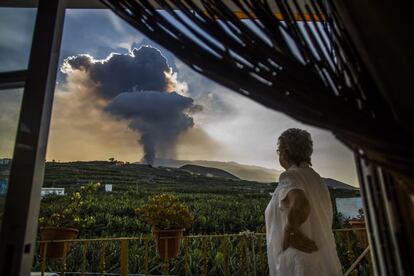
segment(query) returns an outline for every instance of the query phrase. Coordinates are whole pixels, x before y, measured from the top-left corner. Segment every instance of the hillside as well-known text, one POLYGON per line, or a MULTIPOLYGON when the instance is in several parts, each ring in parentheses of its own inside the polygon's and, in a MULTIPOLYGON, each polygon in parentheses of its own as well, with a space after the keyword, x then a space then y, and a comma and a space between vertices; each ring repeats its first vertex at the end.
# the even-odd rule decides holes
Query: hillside
MULTIPOLYGON (((156 167, 140 164, 127 164, 103 161, 92 161, 90 162, 69 162, 65 163, 53 162, 47 162, 45 172, 44 187, 76 187, 82 184, 90 182, 100 182, 104 184, 138 185, 152 185, 156 184, 165 187, 174 187, 174 189, 183 189, 190 191, 199 189, 206 190, 217 189, 217 187, 227 187, 223 190, 234 189, 253 189, 253 187, 268 187, 270 185, 252 181, 239 180, 234 176, 224 171, 220 170, 215 171, 217 177, 210 177, 200 174, 195 174, 179 168, 161 167, 156 167)), ((216 169, 206 168, 204 170, 213 171, 216 169)))
MULTIPOLYGON (((147 201, 149 196, 158 195, 162 193, 171 193, 176 195, 188 205, 196 220, 190 232, 196 234, 235 233, 246 230, 255 231, 260 231, 264 223, 264 211, 270 199, 269 193, 273 192, 275 188, 275 183, 270 184, 241 180, 228 179, 219 177, 208 177, 192 173, 178 168, 156 167, 139 164, 127 164, 99 161, 91 162, 72 162, 66 163, 50 162, 46 163, 44 187, 64 187, 66 195, 78 189, 80 185, 90 182, 99 182, 103 184, 112 184, 112 192, 105 192, 103 186, 93 197, 93 202, 82 210, 82 214, 86 216, 95 216, 96 224, 82 231, 82 237, 123 236, 134 236, 150 232, 149 227, 137 219, 134 209, 141 206, 147 201)), ((45 198, 42 202, 41 215, 46 216, 65 202, 57 195, 56 197, 45 198)))
MULTIPOLYGON (((184 164, 179 167, 175 167, 186 161, 176 160, 169 160, 164 162, 175 166, 173 167, 152 167, 147 165, 137 164, 126 164, 103 161, 75 162, 68 162, 64 163, 54 162, 47 162, 46 167, 44 183, 44 187, 56 186, 63 187, 95 181, 114 184, 161 183, 173 183, 178 182, 184 184, 211 182, 218 182, 232 186, 245 186, 253 185, 257 186, 262 181, 253 181, 245 180, 230 172, 216 167, 226 167, 233 168, 233 171, 242 170, 246 167, 250 169, 249 175, 253 177, 252 172, 260 173, 261 170, 268 170, 260 167, 239 164, 234 162, 194 161, 206 164, 217 165, 214 167, 210 167, 198 165, 184 164), (213 175, 217 179, 210 179, 207 174, 213 175), (240 183, 234 183, 234 180, 241 180, 240 183)), ((331 178, 322 178, 330 190, 338 190, 359 191, 359 188, 350 185, 331 178)), ((0 166, 0 174, 8 172, 8 166, 0 166)), ((268 176, 260 176, 259 179, 266 179, 268 176)), ((276 183, 274 180, 268 183, 276 183)), ((274 169, 274 173, 278 172, 274 169)))
MULTIPOLYGON (((277 184, 276 182, 266 183, 244 180, 222 169, 189 164, 181 166, 180 168, 164 167, 156 167, 140 164, 132 164, 119 162, 97 161, 91 161, 89 162, 69 162, 65 163, 53 162, 47 162, 46 166, 44 182, 44 187, 62 187, 75 188, 83 184, 91 182, 100 182, 104 184, 115 184, 139 186, 152 185, 156 184, 163 188, 169 188, 186 192, 201 191, 207 192, 212 191, 219 193, 237 190, 238 191, 244 190, 251 191, 258 189, 262 191, 268 190, 272 193, 277 184)), ((359 189, 331 178, 324 178, 324 181, 330 190, 336 195, 341 197, 353 194, 359 195, 359 189)))
POLYGON ((281 172, 277 170, 264 168, 263 167, 243 164, 241 164, 234 162, 204 161, 206 160, 185 160, 163 159, 156 159, 154 165, 156 166, 160 166, 178 168, 184 165, 196 165, 200 166, 220 169, 225 171, 241 179, 249 181, 254 181, 266 183, 276 182, 281 172))
MULTIPOLYGON (((158 195, 162 193, 172 193, 176 195, 187 204, 197 219, 190 233, 199 234, 228 233, 237 233, 245 230, 260 231, 264 223, 264 211, 271 197, 270 193, 275 190, 277 183, 265 183, 216 177, 209 177, 193 173, 179 168, 155 167, 139 164, 127 164, 120 162, 94 161, 90 162, 70 162, 66 163, 52 162, 47 162, 45 172, 44 187, 65 187, 65 194, 70 194, 84 184, 91 182, 99 182, 103 184, 112 184, 112 192, 105 192, 103 186, 93 197, 93 202, 81 211, 85 215, 96 217, 96 224, 87 229, 83 229, 83 236, 93 237, 121 235, 130 236, 148 232, 149 228, 137 219, 134 209, 145 203, 149 196, 158 195)), ((65 202, 58 196, 44 199, 42 202, 41 215, 46 216, 65 202)), ((345 190, 339 189, 329 189, 336 194, 343 194, 345 190)), ((212 168, 203 168, 211 172, 212 168)))
POLYGON ((325 183, 328 187, 330 189, 339 189, 348 190, 352 190, 356 191, 360 189, 359 188, 352 186, 348 184, 346 184, 337 180, 329 178, 323 178, 323 179, 325 183))
POLYGON ((240 180, 241 179, 237 177, 232 174, 225 171, 221 169, 207 167, 196 165, 188 165, 181 166, 180 169, 201 175, 209 177, 218 177, 228 179, 240 180))

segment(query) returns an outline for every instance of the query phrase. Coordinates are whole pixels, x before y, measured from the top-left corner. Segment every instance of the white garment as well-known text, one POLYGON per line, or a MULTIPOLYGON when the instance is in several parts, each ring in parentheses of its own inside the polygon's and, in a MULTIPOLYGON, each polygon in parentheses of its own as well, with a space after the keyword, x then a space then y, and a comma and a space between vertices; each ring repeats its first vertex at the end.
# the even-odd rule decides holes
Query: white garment
POLYGON ((329 192, 321 177, 310 167, 306 165, 292 166, 280 175, 279 179, 279 183, 265 211, 266 227, 267 246, 269 269, 269 275, 274 276, 335 276, 342 275, 341 266, 336 250, 336 246, 332 230, 333 211, 329 192), (306 253, 291 247, 282 252, 282 245, 284 229, 287 222, 288 208, 284 200, 289 192, 294 189, 298 189, 303 190, 310 204, 310 214, 308 218, 299 228, 306 236, 315 241, 318 250, 312 253, 306 253))

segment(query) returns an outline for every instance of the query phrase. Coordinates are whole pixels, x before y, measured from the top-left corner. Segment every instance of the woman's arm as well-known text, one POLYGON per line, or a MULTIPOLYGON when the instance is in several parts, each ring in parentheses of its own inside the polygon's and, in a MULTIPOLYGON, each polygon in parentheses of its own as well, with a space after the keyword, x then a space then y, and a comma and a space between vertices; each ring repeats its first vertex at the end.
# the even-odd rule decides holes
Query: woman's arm
POLYGON ((305 252, 310 253, 317 250, 315 242, 304 235, 298 228, 306 221, 309 216, 310 212, 310 205, 308 200, 305 194, 302 190, 298 189, 294 189, 289 192, 284 200, 287 204, 288 208, 288 221, 286 226, 284 230, 283 249, 284 250, 291 246, 297 249, 305 252))

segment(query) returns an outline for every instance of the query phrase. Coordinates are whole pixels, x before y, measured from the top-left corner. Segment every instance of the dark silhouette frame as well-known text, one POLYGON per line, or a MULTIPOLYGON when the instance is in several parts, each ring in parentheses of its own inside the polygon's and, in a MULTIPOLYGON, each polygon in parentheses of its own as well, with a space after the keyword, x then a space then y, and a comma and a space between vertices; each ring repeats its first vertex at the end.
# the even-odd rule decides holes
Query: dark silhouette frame
MULTIPOLYGON (((414 227, 409 197, 413 192, 414 180, 414 155, 411 143, 414 127, 410 118, 414 97, 408 95, 412 90, 408 65, 412 60, 412 49, 409 44, 410 8, 402 1, 389 2, 368 0, 362 4, 372 12, 367 17, 359 9, 360 1, 318 0, 282 0, 268 1, 236 0, 220 1, 172 0, 168 1, 128 0, 101 0, 130 24, 172 52, 198 72, 268 107, 285 113, 303 122, 330 130, 354 151, 365 208, 375 272, 379 275, 414 275, 411 263, 414 247, 411 231, 414 227), (248 29, 231 10, 237 6, 244 18, 252 20, 267 39, 248 29), (162 8, 176 21, 171 22, 155 9, 162 8), (299 21, 311 22, 316 29, 300 25, 299 21), (297 53, 292 50, 286 36, 296 45, 297 53), (181 24, 188 32, 183 31, 174 24, 181 24), (378 44, 377 38, 384 39, 384 44, 378 44)), ((24 87, 24 92, 1 234, 0 253, 0 275, 27 275, 31 268, 35 240, 49 124, 65 8, 103 8, 102 3, 95 0, 82 1, 40 0, 28 70, 0 73, 0 89, 24 87)), ((3 6, 35 6, 37 1, 16 2, 4 0, 3 6)))

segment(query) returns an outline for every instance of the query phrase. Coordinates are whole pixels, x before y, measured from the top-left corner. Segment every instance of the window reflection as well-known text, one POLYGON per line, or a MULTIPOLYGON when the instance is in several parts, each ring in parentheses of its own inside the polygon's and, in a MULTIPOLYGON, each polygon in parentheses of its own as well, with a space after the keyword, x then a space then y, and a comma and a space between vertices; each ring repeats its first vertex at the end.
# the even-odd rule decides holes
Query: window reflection
POLYGON ((18 70, 23 70, 27 68, 35 20, 36 13, 36 9, 20 8, 0 8, 0 72, 4 72, 18 70))
POLYGON ((7 193, 8 181, 15 140, 22 97, 23 93, 23 89, 11 89, 9 90, 0 90, 0 227, 2 222, 6 193, 7 193))

